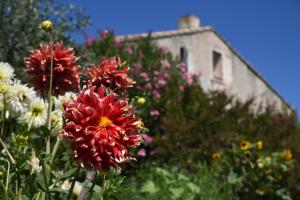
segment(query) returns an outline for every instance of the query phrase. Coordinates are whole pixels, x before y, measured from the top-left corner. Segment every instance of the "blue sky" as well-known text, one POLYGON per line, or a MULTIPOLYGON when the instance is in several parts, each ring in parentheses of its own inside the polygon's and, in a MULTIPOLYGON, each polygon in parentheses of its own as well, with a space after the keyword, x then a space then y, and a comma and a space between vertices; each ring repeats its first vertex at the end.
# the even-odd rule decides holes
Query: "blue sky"
MULTIPOLYGON (((103 1, 97 0, 68 0, 67 2, 71 2, 84 8, 90 17, 92 23, 91 27, 86 30, 89 35, 97 35, 96 30, 109 28, 114 30, 116 34, 123 34, 140 33, 150 31, 170 30, 177 28, 177 21, 179 17, 188 14, 193 14, 200 17, 202 26, 209 25, 214 27, 251 65, 294 107, 300 111, 300 17, 300 0, 205 0, 130 0, 126 1, 118 0, 103 1)), ((76 40, 80 42, 84 39, 76 36, 76 40)))

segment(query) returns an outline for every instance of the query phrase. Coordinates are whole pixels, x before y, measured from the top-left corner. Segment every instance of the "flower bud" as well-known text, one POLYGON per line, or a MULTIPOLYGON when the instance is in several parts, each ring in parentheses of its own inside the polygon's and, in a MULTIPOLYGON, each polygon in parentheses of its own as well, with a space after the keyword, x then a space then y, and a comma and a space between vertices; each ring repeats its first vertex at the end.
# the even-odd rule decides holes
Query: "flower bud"
POLYGON ((53 25, 51 21, 50 20, 46 20, 42 22, 40 26, 45 32, 52 32, 53 30, 53 25))

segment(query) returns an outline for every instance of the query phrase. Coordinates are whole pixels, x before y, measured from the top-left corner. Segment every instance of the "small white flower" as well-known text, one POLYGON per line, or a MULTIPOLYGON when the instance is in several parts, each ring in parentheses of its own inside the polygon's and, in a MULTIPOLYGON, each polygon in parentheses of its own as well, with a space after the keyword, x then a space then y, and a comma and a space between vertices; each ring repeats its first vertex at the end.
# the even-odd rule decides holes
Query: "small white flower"
POLYGON ((33 150, 30 158, 30 161, 27 161, 28 163, 31 167, 31 174, 35 173, 35 172, 39 173, 42 169, 41 165, 40 167, 40 162, 38 158, 36 156, 34 151, 33 150))
POLYGON ((14 76, 14 70, 12 66, 8 63, 2 62, 0 62, 0 81, 7 82, 9 82, 14 76))
POLYGON ((41 126, 46 124, 47 116, 47 106, 43 101, 42 99, 38 98, 36 98, 29 108, 28 112, 25 113, 21 115, 18 119, 19 123, 24 124, 28 124, 29 127, 32 127, 37 128, 41 126))
MULTIPOLYGON (((76 180, 73 190, 73 194, 78 197, 79 196, 82 189, 82 188, 81 184, 77 181, 76 180)), ((69 190, 71 186, 71 182, 67 179, 68 180, 65 180, 61 186, 61 189, 64 190, 68 191, 69 190)))
POLYGON ((10 87, 10 88, 7 94, 7 101, 8 105, 7 108, 9 112, 11 117, 16 117, 26 112, 29 108, 29 107, 32 103, 32 102, 36 97, 36 92, 31 88, 26 85, 21 84, 20 81, 15 81, 10 87))
POLYGON ((63 96, 59 96, 56 98, 54 100, 55 109, 58 110, 63 110, 63 106, 64 102, 72 103, 75 99, 76 101, 76 93, 72 92, 66 92, 63 96))
POLYGON ((64 190, 69 190, 71 186, 71 182, 67 179, 66 179, 61 186, 61 189, 64 190))
POLYGON ((51 123, 52 129, 51 134, 55 136, 57 135, 62 128, 63 125, 62 112, 61 110, 56 110, 51 113, 51 123))

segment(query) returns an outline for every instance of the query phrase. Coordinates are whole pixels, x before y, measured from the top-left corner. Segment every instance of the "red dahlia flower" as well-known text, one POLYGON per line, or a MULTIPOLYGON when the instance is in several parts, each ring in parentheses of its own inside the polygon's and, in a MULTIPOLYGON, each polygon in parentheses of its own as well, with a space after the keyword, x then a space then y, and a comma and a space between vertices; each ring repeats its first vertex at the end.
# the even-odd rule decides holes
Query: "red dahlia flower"
POLYGON ((121 60, 116 57, 112 57, 114 58, 106 59, 102 60, 101 64, 97 66, 92 64, 90 68, 86 70, 86 75, 90 80, 87 85, 92 85, 98 87, 101 85, 108 87, 113 90, 120 90, 121 92, 133 86, 134 82, 128 75, 129 66, 122 66, 121 60))
MULTIPOLYGON (((80 66, 76 64, 78 57, 74 56, 74 50, 71 48, 64 48, 62 43, 57 43, 53 45, 53 89, 52 93, 56 96, 58 95, 62 95, 66 92, 76 90, 79 88, 80 79, 78 70, 80 66)), ((25 59, 26 67, 26 71, 29 76, 29 81, 35 88, 43 94, 47 93, 49 89, 50 71, 50 45, 45 44, 41 44, 40 49, 36 49, 32 50, 32 55, 26 58, 25 59)))
POLYGON ((96 170, 100 169, 106 172, 110 171, 110 166, 119 169, 122 167, 123 163, 135 159, 127 155, 130 149, 139 145, 141 141, 140 128, 137 122, 139 119, 132 114, 133 107, 129 105, 126 99, 117 99, 117 95, 111 92, 107 96, 105 93, 106 88, 104 86, 100 86, 97 90, 94 86, 81 91, 74 103, 66 103, 64 113, 67 123, 63 129, 63 135, 71 140, 73 153, 76 160, 81 164, 90 169, 96 170))

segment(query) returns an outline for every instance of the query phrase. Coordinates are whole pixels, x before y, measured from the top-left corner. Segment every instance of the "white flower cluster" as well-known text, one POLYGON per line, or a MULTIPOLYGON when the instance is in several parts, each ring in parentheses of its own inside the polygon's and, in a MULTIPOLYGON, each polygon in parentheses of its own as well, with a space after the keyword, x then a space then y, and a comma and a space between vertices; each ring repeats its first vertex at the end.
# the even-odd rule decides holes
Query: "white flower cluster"
MULTIPOLYGON (((37 128, 41 126, 46 125, 48 104, 42 98, 38 97, 34 89, 25 84, 22 84, 20 80, 15 79, 14 70, 12 66, 8 63, 0 62, 0 117, 0 122, 4 118, 7 120, 15 120, 19 124, 27 125, 28 129, 33 128, 37 128)), ((63 97, 59 97, 54 99, 55 110, 51 113, 51 117, 52 133, 57 134, 62 127, 63 123, 62 116, 63 103, 64 101, 72 99, 73 94, 69 93, 63 97)))

